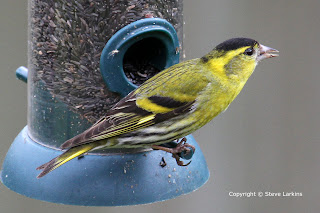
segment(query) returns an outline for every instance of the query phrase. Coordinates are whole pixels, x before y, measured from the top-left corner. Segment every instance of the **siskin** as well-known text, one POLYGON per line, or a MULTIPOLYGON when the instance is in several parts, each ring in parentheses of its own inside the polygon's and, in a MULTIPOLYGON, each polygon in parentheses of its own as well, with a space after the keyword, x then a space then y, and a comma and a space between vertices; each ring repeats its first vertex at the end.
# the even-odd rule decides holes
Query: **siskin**
POLYGON ((179 165, 183 165, 177 154, 186 151, 188 147, 194 148, 183 140, 174 148, 167 148, 160 145, 183 137, 193 132, 206 124, 221 112, 225 110, 240 92, 248 79, 253 72, 258 62, 264 59, 278 56, 278 51, 263 45, 252 39, 246 38, 233 38, 218 45, 210 52, 201 58, 193 59, 174 65, 152 77, 121 100, 113 107, 97 122, 90 128, 82 133, 68 140, 61 145, 61 149, 67 149, 64 153, 39 167, 36 169, 43 170, 37 177, 40 178, 72 159, 93 150, 108 148, 129 148, 146 147, 163 150, 172 153, 179 165))

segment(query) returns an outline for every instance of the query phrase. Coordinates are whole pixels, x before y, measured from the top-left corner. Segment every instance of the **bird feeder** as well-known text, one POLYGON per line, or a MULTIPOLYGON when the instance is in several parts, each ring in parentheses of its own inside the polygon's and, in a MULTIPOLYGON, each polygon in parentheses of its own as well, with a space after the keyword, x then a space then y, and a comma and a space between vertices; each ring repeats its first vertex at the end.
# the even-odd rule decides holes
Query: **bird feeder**
MULTIPOLYGON (((206 162, 199 146, 191 135, 187 136, 187 142, 196 147, 196 152, 191 156, 181 156, 187 159, 192 157, 192 163, 185 167, 179 167, 169 153, 145 149, 114 149, 93 152, 81 158, 72 160, 40 179, 35 178, 38 174, 37 167, 62 153, 59 147, 63 142, 87 129, 123 97, 153 75, 179 62, 179 54, 182 48, 182 0, 162 1, 147 0, 141 1, 122 0, 115 3, 110 0, 80 0, 76 1, 62 0, 29 0, 29 28, 28 68, 21 67, 16 71, 17 77, 28 83, 28 124, 15 139, 8 152, 2 167, 1 180, 5 186, 18 193, 35 199, 64 204, 92 206, 111 206, 143 204, 170 199, 194 191, 205 183, 209 176, 206 162)), ((167 146, 174 146, 174 142, 167 146)))

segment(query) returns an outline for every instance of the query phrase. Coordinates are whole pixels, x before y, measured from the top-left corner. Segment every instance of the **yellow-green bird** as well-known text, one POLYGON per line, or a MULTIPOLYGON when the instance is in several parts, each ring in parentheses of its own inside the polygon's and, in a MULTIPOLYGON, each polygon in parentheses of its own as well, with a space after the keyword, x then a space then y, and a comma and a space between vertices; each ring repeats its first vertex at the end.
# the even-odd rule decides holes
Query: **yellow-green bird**
POLYGON ((187 147, 193 147, 183 143, 179 143, 179 149, 172 149, 159 146, 160 145, 183 137, 202 127, 220 113, 225 110, 240 92, 248 79, 253 72, 258 62, 263 59, 278 56, 278 51, 263 45, 250 38, 232 38, 216 46, 213 50, 203 57, 182 62, 166 69, 148 80, 121 100, 114 106, 97 122, 89 129, 62 144, 60 149, 67 149, 64 153, 36 169, 44 170, 37 176, 40 178, 63 164, 76 157, 93 150, 108 148, 126 148, 149 147, 155 149, 160 149, 173 153, 179 165, 183 165, 176 154, 187 147))

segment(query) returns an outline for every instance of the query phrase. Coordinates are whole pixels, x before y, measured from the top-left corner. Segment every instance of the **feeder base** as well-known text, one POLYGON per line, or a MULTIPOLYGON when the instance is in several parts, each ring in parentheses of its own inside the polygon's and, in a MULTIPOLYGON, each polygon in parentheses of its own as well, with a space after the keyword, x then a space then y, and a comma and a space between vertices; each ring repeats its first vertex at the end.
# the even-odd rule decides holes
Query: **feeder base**
POLYGON ((187 136, 188 143, 196 147, 196 151, 192 158, 192 163, 185 167, 178 166, 170 154, 162 151, 152 151, 130 154, 86 155, 82 158, 73 160, 53 171, 41 179, 36 178, 39 172, 35 169, 42 164, 61 154, 61 151, 45 147, 33 141, 28 135, 28 129, 26 126, 16 138, 10 148, 6 156, 1 173, 1 180, 4 185, 10 189, 18 193, 32 198, 50 202, 73 205, 92 206, 115 206, 143 204, 166 200, 174 198, 180 195, 189 193, 201 187, 209 179, 209 173, 206 162, 199 146, 191 135, 187 136))

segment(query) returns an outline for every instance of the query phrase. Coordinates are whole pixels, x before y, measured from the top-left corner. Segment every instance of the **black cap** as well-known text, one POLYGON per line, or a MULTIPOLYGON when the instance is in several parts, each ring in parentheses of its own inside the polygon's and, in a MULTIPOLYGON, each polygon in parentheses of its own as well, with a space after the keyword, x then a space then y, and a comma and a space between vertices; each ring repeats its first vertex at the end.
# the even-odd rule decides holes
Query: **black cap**
POLYGON ((228 40, 227 40, 221 43, 214 48, 217 50, 221 50, 225 51, 234 50, 242 47, 249 46, 253 46, 257 44, 258 42, 255 40, 248 38, 233 38, 228 40))

